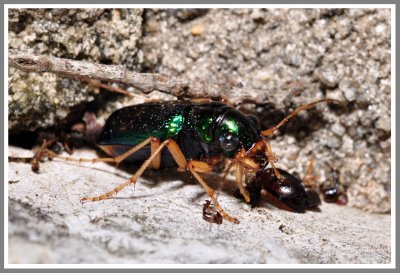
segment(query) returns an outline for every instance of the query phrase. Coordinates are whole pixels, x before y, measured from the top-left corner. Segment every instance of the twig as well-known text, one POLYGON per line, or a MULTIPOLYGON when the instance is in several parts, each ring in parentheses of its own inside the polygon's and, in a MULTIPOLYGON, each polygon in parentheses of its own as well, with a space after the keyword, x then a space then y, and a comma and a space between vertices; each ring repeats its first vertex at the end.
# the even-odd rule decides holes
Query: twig
POLYGON ((104 81, 114 82, 131 86, 147 94, 153 91, 158 91, 163 92, 180 97, 184 96, 191 97, 201 97, 220 98, 221 91, 216 85, 208 85, 204 82, 194 81, 183 78, 175 78, 160 74, 141 73, 137 73, 129 71, 123 66, 119 65, 105 65, 59 58, 42 55, 38 55, 14 50, 10 50, 8 58, 9 65, 15 68, 28 72, 48 72, 67 77, 80 78, 87 78, 104 81))
POLYGON ((228 90, 217 84, 209 84, 203 81, 197 81, 184 78, 178 78, 160 74, 142 73, 138 73, 127 70, 123 65, 111 65, 97 64, 36 54, 14 50, 9 50, 8 61, 10 66, 26 72, 34 72, 39 73, 50 72, 61 76, 80 79, 86 81, 89 79, 117 83, 131 86, 146 94, 156 91, 170 94, 177 97, 198 98, 226 99, 236 105, 242 103, 247 103, 264 104, 268 102, 265 92, 258 92, 254 90, 246 90, 246 92, 241 88, 233 87, 228 90))
MULTIPOLYGON (((87 82, 89 86, 94 87, 99 87, 109 91, 118 93, 131 97, 137 97, 142 99, 147 102, 151 101, 152 100, 144 96, 129 92, 119 87, 108 85, 101 82, 97 80, 92 80, 88 79, 87 82)), ((83 81, 86 81, 84 78, 83 81)))

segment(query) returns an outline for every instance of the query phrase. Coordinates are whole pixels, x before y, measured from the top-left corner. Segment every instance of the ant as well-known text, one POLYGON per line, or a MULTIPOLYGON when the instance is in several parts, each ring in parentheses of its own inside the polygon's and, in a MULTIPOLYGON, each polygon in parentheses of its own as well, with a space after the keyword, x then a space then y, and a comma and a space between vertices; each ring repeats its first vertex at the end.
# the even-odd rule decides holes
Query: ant
POLYGON ((203 219, 208 222, 218 224, 218 225, 222 224, 223 220, 223 218, 221 214, 217 211, 215 209, 211 203, 211 201, 209 200, 205 200, 205 202, 203 205, 203 219))
POLYGON ((346 193, 347 187, 346 187, 341 183, 340 178, 340 171, 334 168, 330 163, 326 163, 330 169, 331 176, 331 180, 324 183, 320 185, 320 191, 322 194, 325 202, 331 203, 335 203, 339 205, 346 205, 348 201, 348 197, 346 193))

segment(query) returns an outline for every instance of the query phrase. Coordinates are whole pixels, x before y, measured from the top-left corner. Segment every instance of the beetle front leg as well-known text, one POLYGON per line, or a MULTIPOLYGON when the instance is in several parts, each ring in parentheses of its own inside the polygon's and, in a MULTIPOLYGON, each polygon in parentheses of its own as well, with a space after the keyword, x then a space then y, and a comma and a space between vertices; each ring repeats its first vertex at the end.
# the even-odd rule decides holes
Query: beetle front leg
POLYGON ((240 164, 236 163, 235 173, 237 185, 238 185, 240 192, 244 198, 247 203, 251 202, 250 201, 250 196, 249 192, 245 189, 242 183, 243 183, 243 168, 240 164))
POLYGON ((236 224, 240 223, 238 219, 229 215, 219 204, 215 196, 215 190, 208 186, 202 178, 197 172, 197 171, 201 170, 202 167, 198 165, 208 164, 204 162, 198 161, 189 161, 187 165, 192 174, 201 185, 204 189, 213 202, 213 204, 216 210, 220 213, 223 218, 231 222, 236 224))
POLYGON ((192 174, 200 184, 206 192, 211 199, 216 210, 220 213, 223 218, 231 222, 238 224, 239 220, 236 218, 231 216, 226 212, 223 209, 219 204, 215 196, 215 190, 208 186, 202 178, 197 172, 212 172, 212 167, 208 164, 206 162, 193 160, 187 161, 183 153, 178 145, 174 140, 170 140, 167 146, 170 152, 180 169, 185 169, 191 172, 192 174))

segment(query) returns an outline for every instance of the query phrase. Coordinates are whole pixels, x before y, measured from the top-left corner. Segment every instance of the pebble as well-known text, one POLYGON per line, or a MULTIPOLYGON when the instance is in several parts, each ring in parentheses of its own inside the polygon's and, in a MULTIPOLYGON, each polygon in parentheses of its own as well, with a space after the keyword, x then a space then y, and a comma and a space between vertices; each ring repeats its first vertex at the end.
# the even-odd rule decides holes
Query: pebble
POLYGON ((336 89, 332 91, 329 91, 326 96, 326 97, 330 99, 334 99, 340 101, 344 101, 344 97, 342 92, 340 91, 342 90, 336 89))
POLYGON ((349 136, 345 135, 344 135, 342 140, 343 142, 343 146, 342 144, 341 150, 342 150, 348 155, 352 155, 354 151, 354 142, 349 136))
POLYGON ((387 132, 390 132, 391 130, 391 123, 390 119, 388 115, 383 115, 385 116, 382 116, 376 121, 375 126, 379 129, 381 129, 387 132))
POLYGON ((391 147, 391 140, 389 137, 387 140, 379 143, 381 148, 384 150, 385 150, 391 147))
POLYGON ((351 81, 347 79, 342 79, 339 84, 339 88, 343 93, 343 94, 347 101, 351 102, 355 100, 356 100, 356 91, 351 81))
POLYGON ((341 76, 339 74, 337 70, 334 66, 326 66, 317 70, 317 76, 321 82, 330 87, 334 87, 338 85, 339 81, 341 76))
POLYGON ((332 132, 338 136, 343 136, 343 135, 345 132, 346 131, 344 127, 338 122, 337 122, 335 123, 331 126, 331 128, 332 132))

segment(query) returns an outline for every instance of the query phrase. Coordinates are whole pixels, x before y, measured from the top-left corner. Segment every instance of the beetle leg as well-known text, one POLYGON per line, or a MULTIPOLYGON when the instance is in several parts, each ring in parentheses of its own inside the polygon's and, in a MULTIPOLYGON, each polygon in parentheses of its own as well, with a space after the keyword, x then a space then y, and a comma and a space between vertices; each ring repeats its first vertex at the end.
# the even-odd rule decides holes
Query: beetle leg
POLYGON ((43 143, 39 150, 37 151, 32 159, 31 164, 31 168, 33 172, 39 172, 39 166, 42 159, 46 157, 47 154, 48 156, 48 151, 47 147, 51 145, 54 141, 54 139, 48 142, 44 138, 43 143))
POLYGON ((193 160, 187 161, 183 153, 178 145, 174 140, 170 140, 167 145, 170 152, 180 169, 185 169, 190 171, 206 192, 213 202, 215 208, 222 216, 222 217, 231 222, 235 223, 239 223, 238 219, 234 218, 224 211, 217 201, 215 195, 215 191, 210 187, 209 187, 198 173, 199 172, 212 172, 212 167, 208 164, 206 162, 193 160))
MULTIPOLYGON (((208 186, 197 172, 212 172, 212 167, 205 162, 192 160, 188 162, 182 152, 178 145, 175 141, 169 139, 164 141, 160 145, 155 144, 154 146, 159 146, 154 150, 152 150, 151 156, 146 160, 135 174, 131 178, 107 193, 94 197, 85 197, 81 199, 81 202, 91 202, 108 199, 113 195, 116 194, 126 187, 136 183, 137 180, 149 166, 151 166, 160 154, 163 149, 166 145, 180 169, 189 170, 203 187, 213 202, 216 209, 222 216, 222 217, 231 222, 238 223, 240 222, 235 218, 226 213, 218 203, 214 195, 215 191, 210 187, 208 186)), ((135 152, 139 149, 145 146, 151 141, 157 143, 155 138, 150 138, 120 156, 119 160, 121 161, 135 152), (137 149, 134 149, 139 146, 141 146, 137 149)))
POLYGON ((300 106, 297 108, 287 116, 277 125, 269 129, 261 131, 261 133, 263 136, 267 136, 272 135, 275 131, 288 122, 291 118, 295 116, 300 112, 304 110, 306 110, 314 106, 319 103, 324 102, 334 102, 339 103, 339 101, 332 99, 321 99, 316 101, 315 101, 305 105, 300 106))
POLYGON ((112 190, 102 195, 94 197, 85 197, 81 199, 81 202, 87 202, 87 201, 91 202, 108 199, 109 198, 113 195, 116 194, 126 187, 136 183, 137 180, 143 173, 152 163, 153 159, 159 154, 160 154, 161 150, 168 144, 169 140, 167 140, 160 144, 160 145, 142 165, 138 170, 131 178, 112 190))
MULTIPOLYGON (((36 151, 33 157, 15 157, 9 156, 8 159, 10 162, 29 163, 31 164, 31 170, 36 173, 38 173, 40 168, 40 163, 46 156, 50 158, 49 152, 52 152, 46 148, 55 142, 55 139, 49 140, 51 141, 46 141, 46 139, 44 139, 42 144, 40 148, 36 151)), ((55 153, 52 154, 56 155, 55 153)))
POLYGON ((213 202, 213 204, 215 208, 222 216, 224 218, 229 221, 237 224, 240 223, 236 218, 231 216, 223 210, 223 209, 219 204, 216 199, 214 195, 215 191, 207 185, 200 175, 193 169, 199 169, 196 166, 198 162, 202 163, 204 162, 198 161, 189 161, 188 166, 189 169, 193 175, 201 185, 204 189, 213 202))
POLYGON ((243 168, 240 164, 236 164, 235 173, 237 185, 238 185, 240 192, 244 198, 247 203, 251 202, 250 201, 250 195, 248 191, 244 188, 242 183, 243 181, 243 168))
POLYGON ((270 163, 273 170, 276 176, 280 179, 283 177, 281 175, 275 166, 274 163, 276 163, 278 161, 276 157, 272 151, 272 149, 268 142, 265 140, 264 139, 266 149, 266 153, 269 163, 270 163))
MULTIPOLYGON (((154 158, 151 165, 152 168, 157 170, 158 169, 160 168, 161 160, 161 153, 158 153, 154 158)), ((151 154, 154 154, 156 150, 160 147, 161 143, 160 140, 154 138, 151 142, 151 154)))
POLYGON ((157 139, 150 137, 132 148, 119 156, 106 158, 81 158, 67 157, 61 156, 49 150, 46 150, 49 158, 57 158, 66 161, 79 162, 77 163, 88 162, 94 163, 99 162, 104 162, 115 163, 117 167, 124 160, 130 156, 150 143, 157 141, 159 141, 157 139))
MULTIPOLYGON (((220 95, 220 101, 225 104, 234 108, 235 107, 237 106, 237 103, 233 103, 232 101, 228 99, 228 97, 224 95, 220 95)), ((198 98, 192 98, 191 101, 197 103, 203 103, 215 101, 209 98, 204 97, 200 97, 198 98)))
POLYGON ((230 171, 233 166, 234 166, 235 162, 236 161, 230 161, 229 164, 226 169, 224 175, 222 179, 224 183, 226 180, 226 178, 230 171))
POLYGON ((204 103, 211 102, 213 101, 209 98, 203 97, 199 97, 201 98, 193 98, 189 100, 195 103, 204 103))

